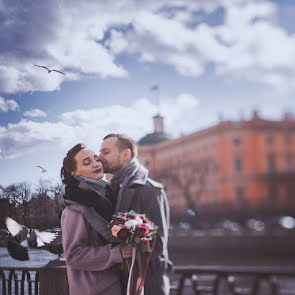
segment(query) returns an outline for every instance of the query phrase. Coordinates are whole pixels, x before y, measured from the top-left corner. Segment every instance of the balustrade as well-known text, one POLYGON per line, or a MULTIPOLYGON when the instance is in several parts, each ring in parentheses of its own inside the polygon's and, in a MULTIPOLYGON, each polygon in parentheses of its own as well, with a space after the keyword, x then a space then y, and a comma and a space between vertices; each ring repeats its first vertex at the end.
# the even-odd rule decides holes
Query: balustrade
MULTIPOLYGON (((295 267, 254 267, 212 266, 177 266, 171 276, 171 295, 189 295, 193 294, 200 295, 204 294, 211 295, 274 295, 295 294, 295 267)), ((0 268, 1 280, 0 293, 3 295, 17 294, 30 295, 68 295, 68 286, 66 272, 66 267, 63 262, 57 260, 51 262, 43 268, 18 268, 4 267, 0 268)))

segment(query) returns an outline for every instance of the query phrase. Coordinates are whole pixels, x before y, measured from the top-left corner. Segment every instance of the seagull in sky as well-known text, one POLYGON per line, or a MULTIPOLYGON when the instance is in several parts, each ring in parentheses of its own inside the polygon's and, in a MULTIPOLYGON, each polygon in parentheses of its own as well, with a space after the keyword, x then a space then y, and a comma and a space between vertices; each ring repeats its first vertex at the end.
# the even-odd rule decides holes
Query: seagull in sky
POLYGON ((5 221, 6 225, 8 231, 11 235, 8 241, 7 246, 8 251, 12 258, 23 261, 29 260, 28 249, 36 247, 41 247, 52 242, 58 235, 57 233, 47 232, 43 231, 41 232, 37 230, 31 229, 31 230, 22 225, 21 225, 11 218, 7 217, 5 221))
POLYGON ((46 69, 48 71, 48 75, 49 73, 54 71, 59 73, 65 75, 65 73, 55 69, 49 69, 48 67, 39 65, 34 65, 34 66, 46 69))
POLYGON ((37 165, 39 166, 35 166, 42 169, 42 173, 45 173, 47 171, 44 167, 37 165))

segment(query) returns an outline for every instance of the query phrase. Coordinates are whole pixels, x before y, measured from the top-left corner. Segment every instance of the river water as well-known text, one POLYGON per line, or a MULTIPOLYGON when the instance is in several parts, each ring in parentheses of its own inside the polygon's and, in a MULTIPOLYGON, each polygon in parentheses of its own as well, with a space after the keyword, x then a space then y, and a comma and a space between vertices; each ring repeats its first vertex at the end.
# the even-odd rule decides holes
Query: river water
POLYGON ((19 261, 12 258, 11 257, 5 247, 0 247, 0 267, 25 267, 23 268, 32 267, 40 267, 44 266, 50 261, 58 258, 58 256, 47 251, 48 250, 31 249, 29 250, 29 254, 30 260, 26 261, 19 261))

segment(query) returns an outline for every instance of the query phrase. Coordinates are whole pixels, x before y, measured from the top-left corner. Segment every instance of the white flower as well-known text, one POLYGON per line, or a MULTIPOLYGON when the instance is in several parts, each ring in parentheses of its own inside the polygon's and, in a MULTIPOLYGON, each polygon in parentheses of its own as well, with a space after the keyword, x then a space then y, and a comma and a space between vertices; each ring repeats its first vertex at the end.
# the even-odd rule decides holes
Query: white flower
POLYGON ((143 221, 138 215, 135 219, 138 223, 138 225, 140 225, 144 222, 143 221))
POLYGON ((137 220, 133 219, 126 221, 124 225, 128 230, 130 230, 134 231, 139 223, 137 220))

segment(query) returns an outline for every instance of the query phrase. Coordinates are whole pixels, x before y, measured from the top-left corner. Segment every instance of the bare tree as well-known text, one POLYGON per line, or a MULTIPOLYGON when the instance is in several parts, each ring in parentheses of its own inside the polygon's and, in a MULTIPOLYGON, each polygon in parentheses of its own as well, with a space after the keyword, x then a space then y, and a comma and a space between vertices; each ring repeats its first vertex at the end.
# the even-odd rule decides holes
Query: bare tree
POLYGON ((23 224, 28 225, 28 221, 30 214, 30 208, 29 203, 31 199, 32 195, 31 190, 31 184, 27 182, 23 182, 19 183, 13 184, 3 189, 2 195, 3 197, 8 199, 9 201, 9 208, 10 214, 13 218, 18 220, 23 223, 23 224))
POLYGON ((57 182, 55 183, 50 180, 43 180, 41 179, 38 184, 33 187, 30 183, 24 182, 13 184, 6 187, 0 187, 0 197, 9 201, 9 215, 14 219, 30 228, 42 228, 58 226, 59 224, 58 217, 59 209, 59 197, 62 187, 62 182, 57 182))
POLYGON ((58 214, 60 210, 59 199, 61 192, 63 188, 63 184, 61 182, 57 182, 59 183, 52 184, 50 188, 49 195, 49 196, 51 200, 51 205, 53 208, 56 214, 58 214))
POLYGON ((50 227, 58 225, 58 215, 59 209, 58 198, 62 185, 59 183, 53 183, 53 181, 40 179, 32 198, 31 202, 31 206, 34 213, 31 218, 33 223, 37 227, 50 227))
POLYGON ((153 177, 163 183, 168 191, 175 190, 179 192, 181 197, 185 199, 187 208, 196 213, 199 208, 199 203, 198 201, 203 193, 206 191, 207 179, 210 173, 212 174, 213 169, 216 169, 216 164, 215 159, 211 158, 205 158, 198 161, 184 163, 180 166, 175 164, 167 167, 163 169, 159 169, 153 173, 153 177))

